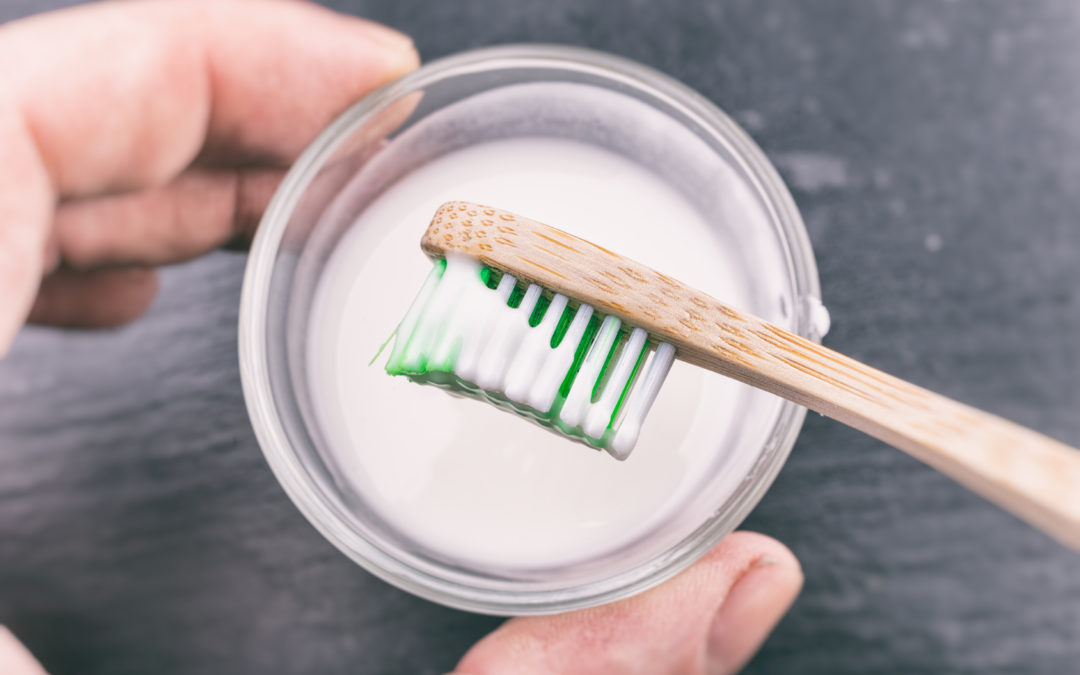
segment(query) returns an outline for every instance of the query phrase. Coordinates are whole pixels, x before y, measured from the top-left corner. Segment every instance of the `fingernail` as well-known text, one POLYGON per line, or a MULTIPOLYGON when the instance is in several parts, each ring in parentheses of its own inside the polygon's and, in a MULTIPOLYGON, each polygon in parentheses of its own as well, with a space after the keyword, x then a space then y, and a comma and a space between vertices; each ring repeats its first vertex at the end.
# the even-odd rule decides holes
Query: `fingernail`
POLYGON ((711 622, 707 646, 707 662, 709 675, 718 675, 736 672, 748 662, 792 604, 802 584, 802 573, 796 564, 783 564, 778 558, 763 556, 753 563, 731 589, 711 622))
POLYGON ((413 44, 411 37, 397 30, 383 24, 368 20, 363 20, 365 28, 368 32, 371 39, 380 44, 390 49, 394 49, 403 50, 411 48, 413 44))
POLYGON ((370 40, 381 48, 387 54, 387 66, 394 76, 398 76, 414 70, 419 65, 419 57, 412 38, 405 34, 387 26, 375 22, 364 20, 364 30, 370 40))

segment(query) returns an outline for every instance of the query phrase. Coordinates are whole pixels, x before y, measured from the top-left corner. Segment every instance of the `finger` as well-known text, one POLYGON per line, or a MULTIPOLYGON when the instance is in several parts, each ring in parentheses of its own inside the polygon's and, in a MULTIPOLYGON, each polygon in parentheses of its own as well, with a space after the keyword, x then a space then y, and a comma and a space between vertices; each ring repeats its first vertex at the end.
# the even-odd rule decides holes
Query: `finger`
POLYGON ((294 157, 328 121, 360 96, 417 66, 417 54, 407 37, 367 21, 341 15, 309 3, 231 0, 194 0, 187 2, 102 3, 46 14, 10 24, 0 31, 0 75, 16 112, 23 116, 59 194, 76 197, 163 184, 180 173, 201 151, 208 156, 283 163, 294 157))
POLYGON ((793 555, 786 564, 779 558, 767 554, 757 560, 732 588, 712 620, 707 640, 706 657, 706 673, 737 673, 748 663, 793 603, 802 586, 803 576, 793 555))
POLYGON ((46 671, 41 666, 19 641, 14 637, 6 627, 0 625, 0 671, 8 675, 46 675, 46 671))
POLYGON ((5 109, 0 92, 0 147, 2 151, 0 162, 0 357, 6 352, 31 303, 41 275, 48 227, 54 199, 47 173, 20 117, 5 109))
POLYGON ((285 173, 280 170, 241 169, 237 170, 191 170, 166 186, 136 192, 64 203, 55 214, 54 230, 58 256, 66 266, 78 269, 120 265, 160 265, 183 261, 228 244, 249 241, 267 204, 285 173))
POLYGON ((176 176, 202 151, 209 158, 282 163, 294 156, 323 125, 354 99, 417 65, 416 51, 406 37, 366 21, 341 16, 307 3, 223 0, 149 1, 137 3, 100 3, 0 25, 0 148, 5 149, 0 175, 0 355, 6 351, 35 294, 56 197, 75 197, 163 185, 176 176))
POLYGON ((79 271, 62 268, 44 279, 28 318, 28 322, 70 328, 107 328, 122 325, 140 316, 150 307, 156 294, 158 284, 156 270, 143 268, 122 268, 87 271, 79 271))
MULTIPOLYGON (((78 270, 110 265, 157 265, 183 261, 222 246, 247 248, 264 210, 286 172, 276 169, 199 169, 190 169, 168 185, 136 192, 64 202, 57 212, 46 266, 61 262, 78 270)), ((347 138, 308 187, 306 199, 322 207, 340 190, 369 158, 385 145, 385 139, 409 117, 420 100, 420 91, 393 102, 370 119, 361 130, 347 138)))
POLYGON ((699 562, 675 578, 640 595, 608 605, 556 616, 512 619, 472 648, 458 665, 457 675, 536 675, 543 673, 622 675, 632 673, 729 673, 748 660, 797 595, 803 578, 797 560, 782 544, 762 535, 742 531, 728 536, 699 562))

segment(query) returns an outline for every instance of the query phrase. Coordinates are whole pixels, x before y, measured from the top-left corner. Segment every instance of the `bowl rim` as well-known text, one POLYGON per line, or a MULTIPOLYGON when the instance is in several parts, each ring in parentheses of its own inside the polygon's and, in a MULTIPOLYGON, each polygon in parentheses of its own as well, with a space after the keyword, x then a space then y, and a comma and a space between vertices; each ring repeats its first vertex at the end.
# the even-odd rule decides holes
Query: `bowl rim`
POLYGON ((496 615, 548 614, 593 606, 633 595, 662 582, 690 566, 743 521, 771 485, 789 454, 806 413, 805 408, 783 400, 772 432, 763 449, 771 454, 754 484, 737 487, 730 504, 660 556, 614 576, 565 589, 514 591, 478 588, 427 573, 383 551, 347 527, 320 494, 289 443, 271 391, 266 344, 266 319, 273 268, 289 218, 301 195, 343 139, 382 108, 408 94, 455 75, 516 67, 558 69, 589 73, 642 90, 674 107, 729 148, 737 169, 759 195, 773 226, 779 229, 796 300, 801 304, 793 309, 795 331, 817 342, 824 331, 814 325, 814 310, 821 308, 818 274, 808 234, 788 189, 761 149, 728 115, 699 93, 653 68, 607 53, 565 45, 519 44, 475 49, 438 59, 364 97, 345 111, 311 142, 288 172, 266 210, 253 241, 243 281, 238 328, 238 354, 244 398, 256 439, 275 477, 301 513, 333 545, 373 575, 414 595, 458 609, 496 615))

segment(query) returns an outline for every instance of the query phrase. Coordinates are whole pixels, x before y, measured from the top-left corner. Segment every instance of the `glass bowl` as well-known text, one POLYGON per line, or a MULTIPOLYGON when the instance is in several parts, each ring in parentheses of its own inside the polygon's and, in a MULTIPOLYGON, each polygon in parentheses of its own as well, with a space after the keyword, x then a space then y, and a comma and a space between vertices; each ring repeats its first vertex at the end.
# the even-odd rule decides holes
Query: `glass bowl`
POLYGON ((730 242, 751 265, 753 311, 776 324, 817 341, 827 329, 812 249, 791 196, 762 152, 730 118, 703 97, 656 71, 611 55, 559 46, 524 45, 481 49, 438 60, 362 99, 331 124, 298 159, 267 209, 252 248, 244 281, 239 324, 239 355, 245 397, 254 431, 272 470, 298 508, 329 541, 371 573, 418 596, 456 608, 505 615, 553 613, 605 603, 645 590, 689 566, 742 521, 768 488, 791 451, 806 409, 756 391, 769 408, 768 425, 745 431, 753 441, 740 470, 723 476, 703 475, 695 496, 640 543, 597 561, 529 572, 497 571, 432 554, 404 537, 343 483, 314 406, 309 375, 307 330, 318 280, 337 244, 367 205, 412 170, 457 149, 500 138, 558 136, 595 145, 641 163, 670 182, 717 228, 737 232, 730 242))

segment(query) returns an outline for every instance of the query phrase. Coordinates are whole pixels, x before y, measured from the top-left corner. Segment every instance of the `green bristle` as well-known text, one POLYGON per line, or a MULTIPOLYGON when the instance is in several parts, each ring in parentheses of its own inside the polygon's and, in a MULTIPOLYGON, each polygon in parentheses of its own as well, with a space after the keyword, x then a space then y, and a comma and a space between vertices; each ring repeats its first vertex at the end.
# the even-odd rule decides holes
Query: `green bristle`
POLYGON ((572 321, 577 309, 568 305, 564 310, 555 328, 550 344, 551 348, 557 348, 561 343, 572 321))
POLYGON ((519 283, 514 286, 514 287, 507 301, 507 305, 512 308, 518 308, 525 294, 525 288, 519 283))
POLYGON ((571 386, 585 356, 601 324, 601 320, 594 314, 591 316, 582 338, 577 347, 572 364, 559 390, 559 395, 564 401, 569 392, 571 386))
POLYGON ((533 311, 529 319, 529 323, 530 327, 536 327, 542 320, 551 301, 551 298, 546 294, 541 294, 533 311))
POLYGON ((497 288, 503 276, 503 272, 497 269, 485 266, 481 268, 481 279, 488 288, 493 290, 497 288))
POLYGON ((632 371, 614 408, 607 428, 612 429, 625 400, 633 386, 638 373, 650 350, 650 344, 646 341, 632 371))
POLYGON ((597 403, 610 376, 613 366, 617 359, 628 336, 625 330, 620 329, 617 336, 613 341, 600 372, 600 373, 594 384, 590 399, 592 403, 597 403))

